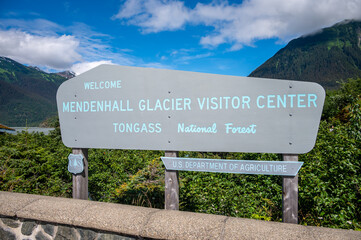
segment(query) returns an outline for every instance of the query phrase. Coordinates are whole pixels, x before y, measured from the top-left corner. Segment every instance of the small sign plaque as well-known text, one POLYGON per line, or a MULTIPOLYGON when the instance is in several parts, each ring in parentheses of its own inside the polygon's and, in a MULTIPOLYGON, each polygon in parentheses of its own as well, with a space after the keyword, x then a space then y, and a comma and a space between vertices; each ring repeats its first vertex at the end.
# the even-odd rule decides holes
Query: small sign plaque
POLYGON ((161 157, 162 160, 167 170, 193 171, 208 172, 230 173, 243 174, 254 174, 290 176, 296 176, 298 172, 303 164, 303 162, 279 161, 265 161, 243 160, 233 160, 211 159, 185 158, 165 157, 161 157))
POLYGON ((84 159, 83 155, 79 154, 70 154, 68 157, 69 161, 68 166, 68 171, 73 174, 78 174, 83 172, 84 170, 84 166, 83 159, 84 159))

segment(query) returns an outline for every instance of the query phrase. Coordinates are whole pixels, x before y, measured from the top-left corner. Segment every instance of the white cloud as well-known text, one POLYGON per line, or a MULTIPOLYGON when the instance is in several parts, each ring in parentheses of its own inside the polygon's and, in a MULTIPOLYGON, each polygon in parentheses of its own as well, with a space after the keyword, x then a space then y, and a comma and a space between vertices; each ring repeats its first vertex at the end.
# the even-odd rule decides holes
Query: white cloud
POLYGON ((12 28, 26 30, 27 33, 34 34, 40 36, 56 36, 56 32, 62 32, 66 29, 65 28, 53 22, 49 21, 45 19, 34 19, 29 21, 25 21, 21 19, 9 19, 3 18, 5 19, 0 19, 0 26, 4 28, 12 28))
POLYGON ((77 75, 78 75, 87 71, 100 65, 105 64, 110 64, 114 65, 115 64, 111 62, 113 61, 107 60, 103 60, 101 61, 87 62, 83 62, 74 64, 71 68, 71 72, 72 71, 77 75))
POLYGON ((88 25, 81 23, 75 23, 74 25, 66 27, 44 19, 25 20, 13 19, 0 19, 0 56, 5 56, 13 59, 21 63, 37 66, 46 71, 54 71, 76 69, 76 73, 82 72, 86 69, 98 62, 111 63, 115 63, 125 65, 134 65, 135 58, 127 54, 131 49, 116 49, 111 47, 109 43, 111 36, 93 31, 88 25))
POLYGON ((158 62, 152 62, 150 63, 144 63, 139 65, 142 67, 150 68, 165 69, 172 69, 174 68, 168 65, 163 64, 158 62))
POLYGON ((185 7, 183 2, 177 1, 171 1, 149 0, 145 1, 141 0, 127 0, 121 8, 117 15, 113 18, 123 19, 127 19, 129 24, 136 25, 142 27, 145 33, 153 32, 157 32, 169 30, 176 30, 182 27, 190 18, 189 14, 189 10, 185 7))
POLYGON ((59 69, 65 69, 70 67, 73 62, 81 60, 81 56, 76 51, 80 43, 72 36, 65 35, 59 36, 40 36, 34 35, 18 30, 13 30, 1 31, 0 29, 0 55, 9 57, 20 62, 27 64, 44 66, 48 68, 59 69))
MULTIPOLYGON (((102 60, 100 61, 86 62, 82 62, 74 64, 71 68, 70 70, 74 72, 77 75, 81 74, 91 69, 103 64, 107 64, 116 65, 116 64, 109 60, 102 60)), ((156 62, 153 62, 149 63, 142 63, 136 64, 141 67, 152 68, 168 69, 172 69, 172 67, 156 62)))
POLYGON ((188 61, 193 60, 205 58, 209 57, 213 55, 212 53, 205 53, 201 54, 193 55, 183 56, 181 57, 177 60, 183 62, 188 63, 188 61))
POLYGON ((184 29, 186 24, 195 25, 202 25, 212 27, 213 31, 201 37, 200 43, 205 46, 216 47, 221 44, 226 43, 233 45, 229 50, 237 50, 246 45, 252 46, 255 41, 262 39, 266 39, 275 38, 283 41, 287 41, 295 37, 312 32, 345 19, 361 19, 361 0, 247 0, 240 4, 231 4, 225 0, 214 1, 208 4, 199 3, 193 8, 189 8, 185 6, 183 1, 173 0, 127 0, 121 7, 119 13, 114 17, 124 21, 128 24, 139 26, 145 33, 184 29))
MULTIPOLYGON (((177 65, 179 64, 184 65, 188 65, 192 63, 196 62, 201 59, 206 59, 211 57, 215 55, 213 52, 206 49, 188 48, 190 49, 184 48, 180 48, 182 49, 175 49, 167 51, 166 55, 157 56, 159 57, 161 61, 166 62, 170 62, 177 65)), ((173 68, 175 67, 170 67, 173 68)))

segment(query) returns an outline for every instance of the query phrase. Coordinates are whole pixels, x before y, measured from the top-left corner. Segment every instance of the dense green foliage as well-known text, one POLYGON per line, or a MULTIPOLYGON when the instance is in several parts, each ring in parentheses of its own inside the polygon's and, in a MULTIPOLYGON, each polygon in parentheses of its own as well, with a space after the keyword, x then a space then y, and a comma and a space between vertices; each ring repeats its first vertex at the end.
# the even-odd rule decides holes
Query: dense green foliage
POLYGON ((322 30, 322 31, 314 34, 301 37, 293 40, 285 47, 278 52, 250 74, 253 77, 258 77, 284 79, 299 80, 316 82, 327 88, 333 88, 337 87, 337 82, 341 79, 345 80, 349 78, 354 78, 361 77, 361 21, 351 21, 349 22, 343 22, 322 30))
POLYGON ((62 145, 58 134, 55 130, 51 135, 47 136, 43 134, 29 134, 25 132, 18 135, 4 134, 0 135, 0 189, 2 190, 29 193, 56 196, 71 197, 71 174, 66 171, 68 162, 67 157, 69 150, 62 145))
MULTIPOLYGON (((299 219, 301 224, 361 230, 361 111, 360 106, 361 78, 341 84, 341 89, 327 92, 326 102, 316 144, 313 150, 307 154, 299 155, 304 164, 299 173, 299 219)), ((248 175, 212 173, 180 172, 180 210, 276 221, 282 221, 282 176, 248 175)), ((50 135, 22 133, 18 135, 0 134, 0 190, 22 192, 56 196, 71 197, 71 175, 67 170, 67 157, 71 150, 62 144, 58 127, 50 135)), ((164 168, 160 159, 164 152, 157 151, 117 150, 89 149, 89 196, 91 200, 113 202, 160 208, 164 208, 164 168)), ((280 160, 280 156, 276 154, 179 152, 181 157, 263 160, 280 160)))
POLYGON ((57 89, 62 82, 66 80, 65 78, 53 73, 46 73, 36 68, 27 67, 17 62, 5 57, 0 57, 0 109, 1 123, 10 126, 36 126, 50 116, 56 115, 57 111, 55 98, 57 89))

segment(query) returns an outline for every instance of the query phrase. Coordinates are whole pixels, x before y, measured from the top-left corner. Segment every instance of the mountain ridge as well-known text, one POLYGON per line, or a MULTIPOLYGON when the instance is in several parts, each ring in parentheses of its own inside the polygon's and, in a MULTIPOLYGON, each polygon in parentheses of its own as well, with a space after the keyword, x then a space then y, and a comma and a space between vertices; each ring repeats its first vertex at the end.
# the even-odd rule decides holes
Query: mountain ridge
POLYGON ((47 73, 36 67, 31 67, 25 66, 7 57, 0 57, 0 122, 9 126, 36 126, 46 119, 52 116, 55 116, 57 112, 56 101, 56 92, 61 83, 65 81, 66 78, 55 73, 47 73))
POLYGON ((361 21, 351 20, 346 20, 314 33, 302 36, 296 39, 291 40, 288 44, 250 74, 249 77, 257 77, 295 80, 311 81, 316 82, 327 88, 336 88, 338 85, 338 81, 361 77, 361 21))

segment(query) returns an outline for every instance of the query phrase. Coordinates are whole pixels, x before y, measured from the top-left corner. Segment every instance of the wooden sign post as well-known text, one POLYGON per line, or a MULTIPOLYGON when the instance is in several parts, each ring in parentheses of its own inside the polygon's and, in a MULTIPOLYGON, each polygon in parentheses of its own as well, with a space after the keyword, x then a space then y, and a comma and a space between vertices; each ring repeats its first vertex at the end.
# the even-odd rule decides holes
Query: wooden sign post
POLYGON ((88 198, 88 149, 81 149, 73 148, 72 153, 75 154, 80 154, 84 156, 83 163, 84 161, 84 170, 82 173, 73 175, 73 191, 72 195, 74 199, 82 199, 87 200, 88 198))
MULTIPOLYGON (((283 177, 283 196, 282 200, 283 216, 283 222, 288 223, 292 223, 297 224, 298 222, 298 173, 296 176, 292 177, 283 177)), ((298 155, 292 154, 294 155, 290 155, 284 154, 282 155, 283 161, 298 161, 298 155)))
MULTIPOLYGON (((176 170, 167 170, 166 168, 165 173, 165 209, 168 210, 179 210, 179 178, 178 171, 176 170)), ((165 157, 178 157, 178 152, 176 151, 166 151, 165 153, 165 157)))

